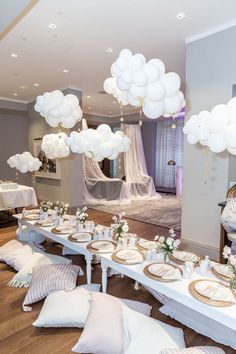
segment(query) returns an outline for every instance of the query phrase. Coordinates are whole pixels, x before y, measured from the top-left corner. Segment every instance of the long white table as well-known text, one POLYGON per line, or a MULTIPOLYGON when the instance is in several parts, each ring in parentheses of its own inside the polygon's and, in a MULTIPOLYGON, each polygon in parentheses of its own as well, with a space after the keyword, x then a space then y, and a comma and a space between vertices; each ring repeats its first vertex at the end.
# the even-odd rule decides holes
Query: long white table
POLYGON ((13 209, 23 207, 32 206, 36 206, 38 205, 36 196, 34 188, 27 186, 19 185, 17 189, 1 190, 0 188, 0 211, 5 210, 13 209))
MULTIPOLYGON (((217 324, 217 329, 222 325, 222 330, 228 334, 226 335, 219 332, 219 338, 213 329, 215 341, 229 345, 236 350, 236 304, 232 306, 223 308, 210 306, 197 300, 190 294, 188 288, 191 281, 198 279, 210 279, 219 280, 210 271, 204 276, 200 275, 198 268, 195 269, 190 279, 183 279, 179 281, 171 282, 160 282, 147 277, 143 272, 144 267, 152 262, 144 261, 143 263, 134 265, 126 265, 118 263, 112 260, 111 254, 98 254, 101 258, 102 278, 102 288, 103 292, 107 292, 107 270, 110 268, 122 274, 127 276, 159 293, 163 294, 173 301, 179 304, 179 309, 182 305, 196 312, 193 316, 200 315, 207 319, 210 324, 213 319, 217 324), (230 336, 230 340, 226 337, 230 336)), ((21 238, 22 226, 23 224, 38 232, 46 237, 67 247, 85 256, 86 263, 87 283, 91 283, 91 277, 92 269, 91 264, 94 253, 87 250, 87 243, 75 243, 68 240, 68 235, 58 235, 51 232, 51 227, 40 227, 34 225, 35 221, 30 221, 22 219, 21 214, 17 214, 14 216, 18 219, 19 229, 19 239, 21 238)), ((209 336, 208 333, 200 332, 201 333, 209 336)), ((191 317, 189 317, 190 323, 191 321, 191 317)), ((190 328, 195 329, 194 326, 190 328)))

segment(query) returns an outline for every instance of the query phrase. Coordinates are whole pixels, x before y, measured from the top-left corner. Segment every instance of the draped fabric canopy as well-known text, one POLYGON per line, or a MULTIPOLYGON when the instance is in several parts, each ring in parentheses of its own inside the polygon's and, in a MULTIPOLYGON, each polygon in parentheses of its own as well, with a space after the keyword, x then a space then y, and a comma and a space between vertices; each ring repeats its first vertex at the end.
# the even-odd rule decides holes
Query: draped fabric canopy
MULTIPOLYGON (((99 204, 129 204, 132 200, 147 199, 145 200, 160 198, 160 195, 156 191, 152 178, 148 176, 147 171, 140 127, 137 123, 133 125, 124 125, 124 132, 131 140, 131 145, 129 151, 123 154, 123 160, 125 176, 125 181, 118 178, 109 178, 104 175, 98 163, 84 156, 83 157, 83 169, 84 191, 84 204, 88 204, 92 205, 99 204)), ((86 125, 83 121, 83 129, 86 129, 86 125)))

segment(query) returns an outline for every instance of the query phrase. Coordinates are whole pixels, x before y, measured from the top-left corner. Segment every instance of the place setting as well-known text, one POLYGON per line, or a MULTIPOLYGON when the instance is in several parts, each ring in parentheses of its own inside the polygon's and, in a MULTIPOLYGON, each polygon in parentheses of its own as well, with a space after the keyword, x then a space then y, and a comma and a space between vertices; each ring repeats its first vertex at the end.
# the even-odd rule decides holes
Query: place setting
POLYGON ((176 263, 180 264, 184 264, 186 262, 193 262, 194 264, 198 263, 201 259, 200 256, 196 255, 195 253, 184 251, 178 250, 174 250, 173 254, 171 256, 171 260, 176 263))
POLYGON ((113 253, 116 248, 116 244, 114 241, 106 240, 98 240, 90 242, 87 246, 87 250, 93 253, 100 254, 113 253))
POLYGON ((135 249, 120 249, 112 253, 111 259, 114 261, 121 264, 130 265, 138 264, 143 262, 145 258, 143 253, 142 252, 142 251, 135 249))
POLYGON ((93 233, 84 231, 80 232, 72 233, 72 234, 68 236, 68 240, 72 242, 79 243, 84 243, 91 242, 93 238, 93 233))
POLYGON ((138 249, 140 249, 142 251, 147 251, 152 249, 156 249, 157 246, 155 241, 151 241, 141 238, 138 241, 137 245, 138 249))
POLYGON ((70 225, 62 224, 63 225, 54 226, 56 227, 52 228, 51 232, 55 234, 60 235, 72 234, 74 231, 74 227, 70 225))
POLYGON ((55 225, 54 220, 50 218, 49 219, 41 220, 36 221, 34 225, 36 226, 43 227, 51 227, 55 225))
POLYGON ((228 286, 220 282, 215 280, 203 279, 192 281, 189 285, 189 291, 192 296, 196 299, 206 304, 217 307, 226 307, 235 305, 236 301, 236 295, 235 291, 228 286))
POLYGON ((146 276, 154 280, 160 281, 163 282, 172 282, 183 279, 182 278, 182 270, 178 267, 174 265, 163 263, 151 263, 145 267, 143 271, 146 276))
POLYGON ((213 264, 211 268, 211 272, 217 277, 224 281, 229 282, 233 279, 234 275, 231 267, 228 265, 216 263, 217 264, 213 264))

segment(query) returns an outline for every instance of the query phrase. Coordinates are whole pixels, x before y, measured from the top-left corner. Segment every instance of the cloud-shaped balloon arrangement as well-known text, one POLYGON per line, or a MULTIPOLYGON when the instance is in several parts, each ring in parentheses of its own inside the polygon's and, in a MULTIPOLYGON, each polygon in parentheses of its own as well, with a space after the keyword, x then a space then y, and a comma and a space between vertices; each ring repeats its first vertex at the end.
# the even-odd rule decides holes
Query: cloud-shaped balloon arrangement
POLYGON ((44 151, 46 155, 49 159, 61 158, 69 156, 70 152, 70 148, 66 145, 65 141, 67 137, 67 135, 63 132, 61 132, 57 134, 48 134, 43 136, 41 147, 42 151, 44 151))
POLYGON ((120 53, 118 59, 112 64, 111 69, 112 78, 105 80, 104 85, 104 89, 106 92, 114 94, 117 86, 121 91, 126 93, 128 102, 132 106, 138 107, 142 106, 143 112, 148 118, 153 119, 163 116, 168 117, 173 116, 177 116, 185 104, 184 96, 180 89, 180 77, 174 72, 165 73, 165 65, 160 59, 153 59, 147 62, 143 54, 134 54, 128 49, 123 49, 120 53))
POLYGON ((222 152, 227 149, 231 154, 236 155, 236 97, 230 100, 227 104, 220 104, 215 106, 211 111, 203 111, 196 115, 191 116, 184 126, 183 130, 187 137, 187 141, 191 144, 195 144, 199 142, 200 144, 208 147, 213 152, 218 153, 222 152))
POLYGON ((128 151, 131 141, 122 131, 118 131, 113 133, 110 127, 106 124, 100 124, 96 130, 92 129, 83 130, 79 133, 75 131, 71 132, 70 136, 66 138, 66 143, 70 148, 72 152, 79 153, 85 153, 86 156, 98 162, 103 160, 105 158, 112 160, 117 158, 119 153, 128 151))
POLYGON ((46 92, 42 95, 38 95, 34 108, 41 116, 45 118, 46 122, 52 127, 56 127, 60 125, 65 128, 69 129, 75 126, 76 123, 81 120, 82 116, 82 111, 77 96, 71 94, 65 95, 59 90, 55 90, 51 92, 46 92))
POLYGON ((30 152, 26 151, 21 154, 17 154, 10 157, 7 161, 8 165, 12 168, 15 168, 21 172, 21 173, 32 172, 38 171, 42 163, 38 158, 34 158, 31 154, 30 152))

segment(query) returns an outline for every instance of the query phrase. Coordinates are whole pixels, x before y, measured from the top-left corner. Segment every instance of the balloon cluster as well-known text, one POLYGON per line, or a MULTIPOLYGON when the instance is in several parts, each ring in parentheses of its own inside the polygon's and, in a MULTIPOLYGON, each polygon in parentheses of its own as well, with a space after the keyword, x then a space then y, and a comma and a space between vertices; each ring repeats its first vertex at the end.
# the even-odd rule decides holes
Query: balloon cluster
POLYGON ((22 173, 38 171, 42 163, 38 158, 34 158, 31 154, 30 152, 26 151, 21 154, 17 154, 10 157, 7 161, 8 165, 12 168, 16 168, 18 170, 22 173))
POLYGON ((180 89, 180 77, 174 72, 165 73, 165 65, 160 59, 153 59, 147 62, 143 54, 134 54, 128 49, 123 49, 120 53, 118 59, 112 64, 111 69, 112 78, 108 78, 104 83, 104 89, 106 92, 114 94, 116 91, 116 85, 122 92, 126 93, 127 100, 130 105, 137 107, 142 106, 143 112, 148 118, 153 119, 163 116, 168 117, 173 116, 177 116, 185 104, 184 96, 180 89))
POLYGON ((231 154, 236 155, 236 97, 230 100, 227 104, 220 104, 215 106, 211 111, 203 111, 196 115, 191 116, 184 126, 183 131, 187 136, 187 141, 191 144, 195 144, 199 142, 200 144, 208 147, 212 152, 219 153, 227 149, 231 154))
POLYGON ((82 111, 77 96, 72 94, 64 95, 60 90, 55 90, 51 92, 46 92, 42 95, 38 95, 34 108, 41 116, 45 118, 46 122, 52 127, 56 127, 61 124, 62 127, 70 129, 70 128, 74 127, 77 122, 81 120, 82 116, 82 111))
POLYGON ((66 138, 66 143, 70 148, 72 152, 79 153, 84 153, 88 157, 98 162, 103 160, 105 158, 112 160, 117 158, 119 153, 123 152, 127 152, 131 143, 130 139, 122 132, 120 131, 113 133, 110 127, 106 124, 100 124, 96 130, 90 129, 83 130, 79 133, 75 131, 71 132, 70 136, 66 138))
POLYGON ((129 102, 128 101, 127 92, 125 91, 121 91, 117 86, 116 82, 116 78, 112 77, 111 77, 105 80, 103 87, 106 92, 113 95, 113 97, 117 99, 118 103, 122 105, 128 105, 129 102))
POLYGON ((67 137, 67 135, 63 132, 61 132, 57 134, 48 134, 43 137, 41 147, 42 151, 44 151, 46 155, 49 159, 61 158, 69 156, 70 152, 70 148, 66 145, 65 141, 67 137))

